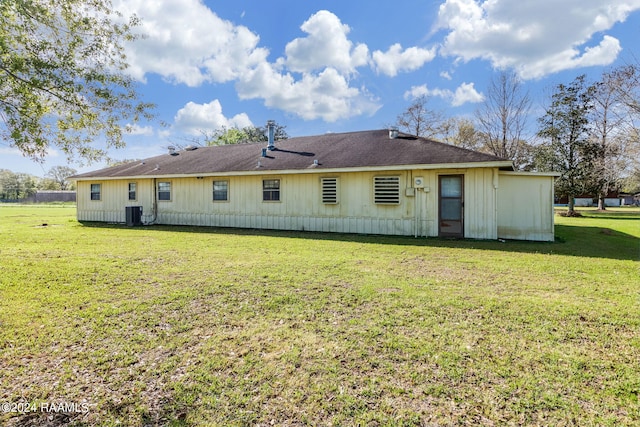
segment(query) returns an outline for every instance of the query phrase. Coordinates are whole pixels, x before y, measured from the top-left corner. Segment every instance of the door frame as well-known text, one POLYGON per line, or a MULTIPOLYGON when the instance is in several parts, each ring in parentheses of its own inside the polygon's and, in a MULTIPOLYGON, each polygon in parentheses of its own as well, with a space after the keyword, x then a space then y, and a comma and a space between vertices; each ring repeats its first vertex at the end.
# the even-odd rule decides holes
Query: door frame
POLYGON ((438 207, 438 237, 447 237, 464 238, 464 202, 465 198, 464 185, 464 174, 443 174, 438 176, 438 201, 437 199, 438 207), (450 198, 444 198, 447 199, 460 199, 461 203, 460 204, 460 233, 453 233, 443 232, 441 225, 442 211, 442 178, 446 178, 448 177, 460 177, 460 197, 450 198))

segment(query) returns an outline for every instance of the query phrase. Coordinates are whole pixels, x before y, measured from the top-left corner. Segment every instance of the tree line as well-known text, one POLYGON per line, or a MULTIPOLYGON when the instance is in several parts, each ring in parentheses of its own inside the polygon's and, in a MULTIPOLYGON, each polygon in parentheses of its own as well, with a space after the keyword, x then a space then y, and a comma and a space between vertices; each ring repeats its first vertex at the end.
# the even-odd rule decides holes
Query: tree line
POLYGON ((627 65, 607 71, 597 81, 589 82, 585 75, 579 75, 570 83, 561 83, 554 87, 535 126, 528 123, 532 107, 531 97, 515 74, 504 72, 495 75, 490 82, 484 102, 475 112, 473 118, 446 117, 444 113, 429 108, 427 96, 417 97, 408 108, 397 117, 396 126, 408 133, 434 139, 458 146, 495 155, 502 158, 512 160, 517 170, 558 172, 560 176, 556 181, 556 194, 569 198, 569 213, 574 213, 573 198, 584 193, 598 198, 598 209, 605 209, 604 198, 612 191, 640 192, 640 80, 640 65, 627 65), (535 132, 526 133, 529 128, 535 128, 535 132))
POLYGON ((34 195, 38 190, 75 190, 75 185, 67 179, 78 172, 76 170, 67 166, 57 166, 50 169, 44 178, 39 177, 25 173, 16 173, 6 169, 0 169, 0 200, 14 201, 25 199, 34 195))
MULTIPOLYGON (((0 137, 34 160, 43 161, 51 147, 55 145, 70 158, 90 161, 104 159, 109 148, 125 146, 123 136, 139 122, 153 117, 153 105, 140 101, 135 82, 127 71, 128 65, 124 44, 139 38, 137 31, 141 21, 135 16, 122 16, 108 0, 21 0, 17 1, 0 1, 0 137), (104 148, 95 148, 95 141, 102 141, 104 148)), ((397 119, 397 126, 406 132, 489 153, 512 161, 518 170, 559 172, 560 176, 556 183, 556 194, 568 196, 570 204, 576 194, 589 193, 599 196, 599 207, 604 208, 604 197, 611 190, 640 191, 640 159, 638 120, 640 113, 640 64, 634 64, 606 71, 598 81, 590 82, 583 75, 553 88, 532 136, 528 132, 532 101, 521 81, 512 73, 499 73, 491 80, 484 102, 472 118, 449 117, 428 107, 428 97, 417 98, 397 119)), ((243 129, 223 129, 203 134, 203 145, 214 145, 265 140, 264 128, 248 127, 243 129)), ((6 184, 15 197, 33 186, 25 176, 17 180, 12 176, 14 184, 6 184)), ((287 139, 283 126, 277 126, 276 139, 287 139)))

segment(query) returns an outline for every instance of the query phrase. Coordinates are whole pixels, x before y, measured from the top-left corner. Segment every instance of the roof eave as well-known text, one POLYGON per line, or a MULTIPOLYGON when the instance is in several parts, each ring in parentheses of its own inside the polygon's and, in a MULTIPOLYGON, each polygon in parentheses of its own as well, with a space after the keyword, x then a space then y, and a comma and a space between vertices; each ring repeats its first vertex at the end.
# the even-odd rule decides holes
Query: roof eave
POLYGON ((165 174, 143 175, 136 175, 109 177, 93 176, 75 177, 71 179, 76 182, 81 181, 140 179, 167 178, 165 179, 174 178, 234 176, 277 175, 310 174, 344 173, 351 172, 380 172, 414 170, 455 169, 484 168, 512 168, 514 164, 510 161, 491 161, 487 162, 446 163, 436 164, 418 164, 375 166, 331 168, 327 168, 320 166, 311 168, 299 169, 264 169, 256 166, 255 170, 239 171, 226 171, 198 172, 183 174, 165 174))

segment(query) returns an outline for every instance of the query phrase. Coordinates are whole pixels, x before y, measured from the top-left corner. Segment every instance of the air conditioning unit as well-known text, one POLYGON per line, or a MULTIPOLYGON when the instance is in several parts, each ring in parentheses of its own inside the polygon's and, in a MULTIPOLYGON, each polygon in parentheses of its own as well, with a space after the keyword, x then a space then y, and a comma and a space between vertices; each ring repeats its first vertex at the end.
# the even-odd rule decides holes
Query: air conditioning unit
POLYGON ((423 177, 414 177, 414 188, 419 188, 417 189, 424 188, 425 183, 423 177))

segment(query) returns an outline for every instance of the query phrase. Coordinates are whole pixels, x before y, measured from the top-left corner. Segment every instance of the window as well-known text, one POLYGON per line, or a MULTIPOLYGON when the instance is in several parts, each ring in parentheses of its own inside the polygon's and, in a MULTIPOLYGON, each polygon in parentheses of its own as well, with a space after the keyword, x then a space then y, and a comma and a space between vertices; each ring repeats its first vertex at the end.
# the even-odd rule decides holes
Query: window
POLYGON ((400 178, 397 176, 380 176, 378 177, 374 177, 374 202, 377 204, 400 204, 400 178))
POLYGON ((280 201, 280 179, 267 179, 263 181, 263 201, 280 201))
POLYGON ((228 181, 213 181, 213 201, 228 201, 228 181))
POLYGON ((163 201, 170 201, 171 199, 171 183, 169 182, 158 182, 158 200, 163 201))
POLYGON ((321 178, 322 196, 322 203, 327 204, 338 204, 338 195, 337 190, 338 178, 321 178))
POLYGON ((128 200, 132 201, 135 200, 136 200, 136 183, 129 183, 128 186, 128 200))
POLYGON ((101 200, 101 184, 91 184, 90 191, 90 196, 91 200, 95 200, 97 201, 101 200))

